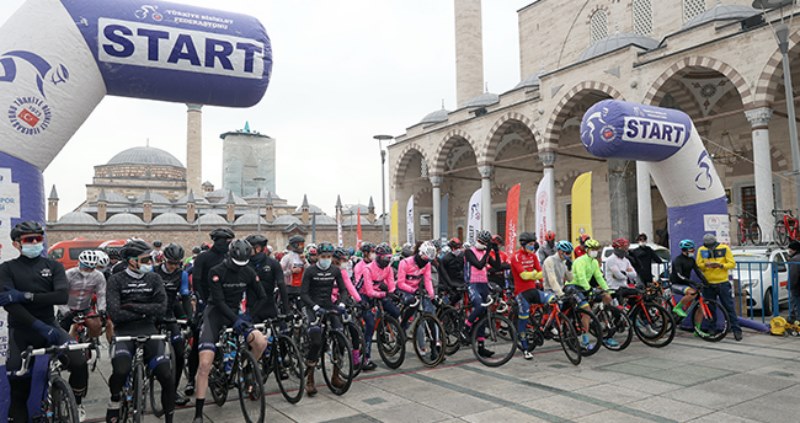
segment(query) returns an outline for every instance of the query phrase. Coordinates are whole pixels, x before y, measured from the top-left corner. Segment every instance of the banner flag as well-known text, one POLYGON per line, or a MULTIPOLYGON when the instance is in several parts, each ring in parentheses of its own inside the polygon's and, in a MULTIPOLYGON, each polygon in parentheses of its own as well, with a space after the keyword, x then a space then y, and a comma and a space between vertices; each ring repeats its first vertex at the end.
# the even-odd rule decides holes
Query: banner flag
POLYGON ((413 245, 415 244, 415 237, 414 214, 414 196, 412 195, 409 199, 407 203, 406 212, 406 225, 407 237, 406 242, 407 242, 413 245))
POLYGON ((481 189, 477 189, 473 194, 470 199, 468 206, 467 239, 469 243, 474 245, 477 232, 481 229, 481 189))
POLYGON ((536 231, 537 237, 540 243, 543 243, 545 235, 548 230, 554 230, 555 225, 550 220, 550 208, 554 206, 550 204, 550 187, 552 184, 552 173, 546 172, 545 173, 537 188, 536 197, 536 231))
POLYGON ((391 208, 391 215, 390 238, 390 242, 393 249, 399 246, 399 204, 397 201, 393 201, 391 208))
POLYGON ((578 176, 573 184, 571 193, 572 203, 571 211, 572 215, 571 234, 577 238, 584 234, 592 235, 592 172, 587 172, 578 176))
POLYGON ((505 249, 506 253, 510 254, 514 251, 517 241, 519 223, 518 221, 521 184, 516 184, 508 191, 506 210, 506 244, 505 249))

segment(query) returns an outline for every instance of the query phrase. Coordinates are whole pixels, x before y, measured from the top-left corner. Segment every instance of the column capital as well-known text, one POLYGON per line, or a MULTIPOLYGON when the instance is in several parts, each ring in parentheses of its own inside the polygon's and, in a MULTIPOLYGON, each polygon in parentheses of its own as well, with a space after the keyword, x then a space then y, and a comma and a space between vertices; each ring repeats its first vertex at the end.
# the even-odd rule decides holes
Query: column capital
POLYGON ((546 150, 539 152, 539 157, 545 167, 553 167, 557 157, 557 152, 550 150, 546 150))
POLYGON ((437 188, 441 186, 443 182, 444 178, 442 175, 430 175, 429 178, 430 182, 434 188, 437 188))
POLYGON ((494 171, 494 167, 490 165, 478 165, 478 170, 480 174, 482 179, 487 179, 492 177, 494 171))
POLYGON ((752 129, 766 129, 773 114, 773 110, 768 107, 760 107, 744 111, 747 119, 751 125, 752 129))

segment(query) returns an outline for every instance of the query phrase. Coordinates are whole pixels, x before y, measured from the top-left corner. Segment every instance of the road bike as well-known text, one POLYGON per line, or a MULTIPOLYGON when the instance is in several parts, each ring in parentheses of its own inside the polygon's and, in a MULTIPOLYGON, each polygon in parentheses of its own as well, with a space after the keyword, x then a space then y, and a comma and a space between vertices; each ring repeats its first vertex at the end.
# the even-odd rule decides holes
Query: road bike
POLYGON ((603 346, 612 351, 621 351, 627 348, 631 343, 633 336, 633 332, 631 323, 626 314, 619 308, 612 304, 607 304, 603 302, 604 291, 595 289, 589 296, 588 300, 592 311, 597 318, 600 326, 603 346))
POLYGON ((797 218, 793 214, 792 210, 788 209, 786 210, 773 210, 772 213, 776 221, 774 229, 774 240, 780 245, 785 246, 789 244, 789 242, 800 239, 800 225, 797 218))
POLYGON ((478 360, 483 364, 490 367, 498 367, 509 361, 513 356, 516 350, 517 334, 515 326, 509 318, 505 316, 510 310, 509 304, 504 300, 502 290, 496 284, 490 284, 490 291, 487 301, 480 304, 485 310, 482 317, 474 324, 471 333, 471 341, 473 353, 478 360), (488 350, 493 350, 494 354, 487 356, 479 354, 481 343, 488 350))
POLYGON ((260 361, 265 383, 271 372, 275 375, 275 379, 283 396, 289 403, 294 404, 300 401, 304 393, 303 385, 306 368, 300 350, 286 332, 287 325, 293 322, 293 316, 280 315, 275 318, 267 319, 262 323, 253 326, 263 332, 268 341, 268 346, 260 361))
POLYGON ((342 320, 344 327, 343 333, 348 339, 353 349, 353 378, 357 377, 361 372, 365 363, 366 341, 364 334, 363 325, 360 318, 363 312, 362 306, 356 303, 352 303, 346 306, 342 316, 342 320))
POLYGON ((423 364, 429 367, 434 367, 441 363, 445 357, 444 344, 445 332, 442 324, 434 314, 425 310, 424 305, 428 299, 427 294, 424 290, 420 289, 414 295, 414 301, 410 304, 401 308, 401 316, 405 316, 411 310, 409 318, 413 320, 411 327, 411 339, 417 356, 423 364))
POLYGON ((260 368, 257 361, 249 350, 249 346, 244 335, 238 334, 230 327, 222 330, 216 346, 215 356, 209 376, 208 386, 214 401, 220 408, 226 401, 229 390, 235 387, 238 391, 240 407, 246 423, 261 422, 265 420, 266 407, 264 385, 260 368))
POLYGON ((373 332, 376 337, 378 352, 384 364, 391 369, 397 369, 403 364, 406 352, 406 339, 405 334, 398 320, 386 313, 381 299, 370 300, 375 314, 375 328, 373 332))
POLYGON ((660 304, 661 294, 661 284, 657 281, 647 286, 644 291, 640 290, 620 298, 620 302, 624 305, 636 336, 647 346, 660 348, 670 344, 675 337, 676 325, 670 312, 660 304))
MULTIPOLYGON (((545 340, 553 340, 559 342, 569 361, 574 365, 580 365, 582 358, 580 344, 572 322, 561 310, 562 298, 547 304, 531 304, 528 322, 525 332, 519 335, 520 338, 525 337, 528 342, 528 351, 533 352, 535 348, 543 345, 545 340)), ((521 341, 517 346, 523 351, 521 341)))
MULTIPOLYGON (((711 342, 718 342, 726 337, 731 328, 731 323, 728 318, 728 313, 724 306, 715 300, 704 298, 702 291, 703 286, 700 284, 692 284, 691 286, 697 293, 695 298, 686 309, 687 317, 683 319, 673 313, 673 320, 676 325, 685 324, 690 324, 695 335, 703 340, 711 342)), ((672 308, 679 303, 674 299, 674 294, 685 295, 680 289, 672 286, 667 282, 663 285, 664 289, 663 300, 671 314, 672 308), (667 306, 672 303, 672 307, 667 306)))
POLYGON ((574 325, 575 331, 578 337, 582 339, 581 352, 583 356, 591 356, 599 351, 603 338, 600 323, 596 315, 588 309, 580 306, 578 294, 579 289, 573 285, 568 285, 564 290, 565 294, 562 306, 562 310, 574 325), (583 320, 588 320, 588 330, 584 326, 583 320), (583 340, 589 341, 584 345, 583 340))
POLYGON ((155 340, 163 342, 169 338, 165 335, 159 334, 157 335, 123 336, 117 336, 113 338, 113 343, 128 342, 133 342, 135 350, 134 352, 132 369, 127 378, 123 387, 120 409, 120 422, 125 423, 138 423, 142 422, 146 409, 146 404, 148 384, 148 379, 153 377, 147 369, 148 367, 144 362, 144 345, 151 340, 155 340))
POLYGON ((445 332, 445 354, 451 355, 457 352, 461 346, 461 334, 463 329, 463 325, 469 309, 469 303, 468 290, 465 288, 456 290, 452 295, 462 296, 462 301, 458 307, 445 304, 444 300, 440 300, 437 304, 437 316, 442 324, 445 332))
POLYGON ((748 216, 742 215, 734 215, 737 219, 738 231, 738 239, 740 245, 760 245, 762 241, 762 236, 761 229, 756 219, 754 219, 748 226, 747 222, 748 216))
POLYGON ((95 371, 98 362, 100 358, 100 343, 98 338, 90 336, 89 328, 86 323, 88 319, 94 319, 101 320, 100 316, 90 309, 88 312, 81 311, 75 312, 72 319, 73 323, 73 333, 78 344, 89 343, 90 347, 85 349, 85 357, 91 371, 95 371))
POLYGON ((323 377, 330 391, 337 395, 342 395, 348 391, 354 378, 352 354, 352 348, 348 340, 341 329, 336 329, 332 328, 331 317, 340 314, 335 310, 328 310, 318 315, 316 320, 310 325, 319 325, 321 329, 322 342, 321 361, 320 366, 322 369, 323 377), (335 383, 337 378, 343 383, 340 384, 335 383))

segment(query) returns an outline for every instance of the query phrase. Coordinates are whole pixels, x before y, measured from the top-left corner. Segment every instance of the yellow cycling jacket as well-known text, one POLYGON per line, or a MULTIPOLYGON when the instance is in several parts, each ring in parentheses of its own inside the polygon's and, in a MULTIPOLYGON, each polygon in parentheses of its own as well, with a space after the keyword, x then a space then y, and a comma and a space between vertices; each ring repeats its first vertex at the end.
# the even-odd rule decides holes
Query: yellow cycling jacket
POLYGON ((724 244, 718 244, 711 249, 702 246, 698 249, 696 261, 699 267, 710 284, 716 284, 728 282, 728 272, 735 267, 735 262, 730 247, 724 244), (711 268, 706 265, 710 263, 718 263, 723 266, 719 268, 711 268))

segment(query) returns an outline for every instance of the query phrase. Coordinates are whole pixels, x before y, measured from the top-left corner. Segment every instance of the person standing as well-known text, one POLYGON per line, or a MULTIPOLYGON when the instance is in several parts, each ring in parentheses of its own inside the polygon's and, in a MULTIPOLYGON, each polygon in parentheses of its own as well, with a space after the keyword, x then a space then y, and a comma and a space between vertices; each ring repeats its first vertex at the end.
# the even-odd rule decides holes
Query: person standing
POLYGON ((708 299, 717 299, 726 310, 733 334, 736 341, 742 341, 742 331, 735 313, 731 284, 728 277, 728 272, 735 268, 736 264, 729 246, 719 243, 713 234, 706 234, 703 239, 703 245, 698 249, 697 264, 708 281, 708 285, 703 287, 703 296, 708 299))
POLYGON ((652 267, 653 263, 662 263, 663 261, 647 243, 648 238, 646 234, 642 233, 637 236, 638 247, 629 251, 629 254, 632 258, 631 262, 641 281, 646 285, 650 285, 654 279, 652 272, 652 267))

